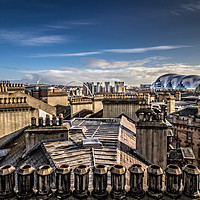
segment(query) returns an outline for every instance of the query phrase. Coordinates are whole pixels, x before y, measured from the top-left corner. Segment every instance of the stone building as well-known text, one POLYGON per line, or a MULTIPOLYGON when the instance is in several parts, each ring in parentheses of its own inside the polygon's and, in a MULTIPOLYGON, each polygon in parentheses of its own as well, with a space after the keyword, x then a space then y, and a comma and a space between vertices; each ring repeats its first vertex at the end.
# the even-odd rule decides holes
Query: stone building
POLYGON ((108 118, 112 117, 116 117, 120 115, 122 113, 124 113, 136 121, 137 120, 136 111, 140 108, 150 103, 150 96, 147 92, 147 94, 143 93, 136 93, 138 94, 128 95, 109 95, 105 96, 105 97, 102 102, 103 102, 103 117, 108 117, 108 118))
POLYGON ((47 95, 47 102, 49 105, 56 106, 56 105, 67 106, 69 105, 68 96, 69 95, 65 92, 49 92, 47 95))
POLYGON ((172 125, 172 127, 174 135, 174 139, 176 143, 177 148, 182 147, 191 147, 193 151, 195 156, 195 160, 194 163, 198 166, 200 167, 200 137, 199 139, 200 131, 200 104, 200 100, 199 99, 196 106, 188 106, 180 110, 170 114, 167 118, 168 120, 172 125))
POLYGON ((56 113, 56 108, 41 101, 32 97, 31 96, 24 93, 24 89, 23 85, 19 84, 12 84, 9 82, 1 82, 0 91, 0 125, 1 123, 0 130, 0 138, 18 130, 25 127, 26 125, 30 124, 31 117, 35 117, 37 118, 42 116, 46 116, 46 114, 55 115, 56 113))

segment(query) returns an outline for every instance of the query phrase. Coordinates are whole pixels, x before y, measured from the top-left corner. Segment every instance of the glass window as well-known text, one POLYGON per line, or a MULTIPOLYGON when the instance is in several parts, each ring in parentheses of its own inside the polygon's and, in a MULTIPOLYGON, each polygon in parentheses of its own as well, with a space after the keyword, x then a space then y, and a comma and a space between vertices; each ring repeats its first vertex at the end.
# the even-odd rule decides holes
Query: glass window
POLYGON ((190 140, 192 139, 192 133, 191 132, 187 132, 187 139, 190 140))

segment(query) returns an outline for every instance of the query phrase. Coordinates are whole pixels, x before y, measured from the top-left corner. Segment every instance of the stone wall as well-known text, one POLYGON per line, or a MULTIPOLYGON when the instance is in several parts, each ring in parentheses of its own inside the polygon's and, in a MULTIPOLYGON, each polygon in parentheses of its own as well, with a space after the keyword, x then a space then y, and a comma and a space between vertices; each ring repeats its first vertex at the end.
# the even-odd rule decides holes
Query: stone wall
POLYGON ((106 118, 113 118, 117 117, 122 113, 126 114, 127 115, 131 118, 135 120, 137 119, 136 112, 140 107, 139 105, 139 101, 136 101, 132 99, 104 99, 103 102, 103 117, 106 118))
POLYGON ((24 127, 30 123, 31 119, 31 117, 36 116, 34 117, 39 117, 39 113, 38 109, 34 109, 30 107, 27 103, 22 103, 20 104, 16 105, 18 106, 11 104, 0 104, 0 125, 1 123, 0 130, 0 137, 2 137, 11 133, 24 127))
POLYGON ((52 115, 56 115, 56 109, 55 107, 43 102, 42 101, 35 98, 29 95, 21 93, 22 92, 17 92, 12 94, 11 93, 10 97, 25 97, 27 98, 27 102, 31 107, 39 109, 45 111, 45 112, 50 114, 52 115))
POLYGON ((67 94, 64 92, 56 92, 52 93, 49 93, 47 97, 47 103, 52 106, 60 105, 64 106, 68 106, 69 105, 68 98, 67 94))

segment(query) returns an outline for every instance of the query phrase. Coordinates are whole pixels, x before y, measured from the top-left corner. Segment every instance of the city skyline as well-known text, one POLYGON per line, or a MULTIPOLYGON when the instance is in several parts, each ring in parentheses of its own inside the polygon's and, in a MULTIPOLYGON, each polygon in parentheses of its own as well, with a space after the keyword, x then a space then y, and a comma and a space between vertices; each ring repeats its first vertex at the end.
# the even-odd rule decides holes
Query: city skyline
POLYGON ((200 30, 199 24, 200 14, 200 1, 196 1, 192 0, 188 1, 156 0, 149 1, 143 0, 139 2, 128 0, 124 1, 120 0, 98 1, 83 0, 68 1, 60 0, 59 2, 54 0, 46 1, 28 1, 0 0, 0 42, 1 60, 0 64, 1 72, 1 79, 9 79, 12 81, 28 83, 36 83, 39 79, 41 83, 54 84, 66 84, 72 81, 78 80, 84 82, 124 81, 129 85, 135 85, 152 83, 161 75, 167 73, 176 73, 186 75, 200 75, 200 62, 198 53, 200 49, 200 42, 199 38, 200 30))

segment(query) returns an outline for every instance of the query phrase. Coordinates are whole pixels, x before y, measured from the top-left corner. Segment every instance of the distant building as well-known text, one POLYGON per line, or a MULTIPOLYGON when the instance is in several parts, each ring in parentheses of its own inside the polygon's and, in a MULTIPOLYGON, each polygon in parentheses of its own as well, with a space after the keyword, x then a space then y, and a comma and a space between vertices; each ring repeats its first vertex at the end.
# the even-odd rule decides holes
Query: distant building
POLYGON ((151 85, 151 88, 154 90, 193 90, 195 91, 198 86, 199 88, 200 80, 200 76, 196 75, 186 75, 170 74, 166 74, 161 76, 151 85))

